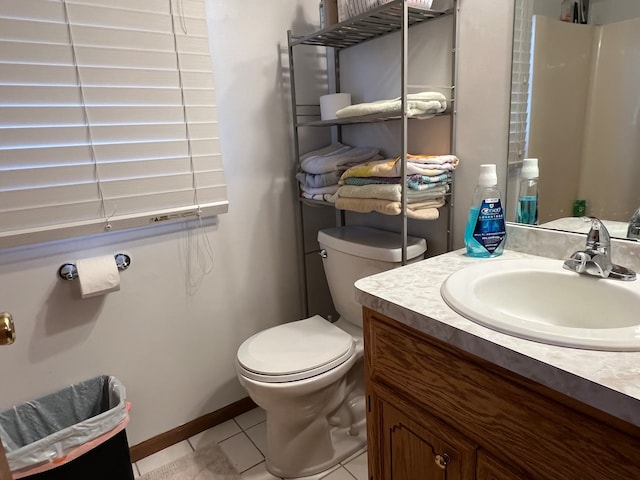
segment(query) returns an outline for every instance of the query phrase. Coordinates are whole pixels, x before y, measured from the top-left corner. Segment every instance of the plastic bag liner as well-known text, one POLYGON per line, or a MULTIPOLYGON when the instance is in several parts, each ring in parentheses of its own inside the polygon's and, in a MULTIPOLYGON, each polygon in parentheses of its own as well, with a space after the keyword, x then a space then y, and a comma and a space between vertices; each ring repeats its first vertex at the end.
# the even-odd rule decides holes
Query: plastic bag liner
POLYGON ((92 448, 107 440, 123 429, 128 422, 128 405, 125 401, 125 388, 114 376, 100 376, 71 386, 60 391, 17 406, 0 413, 0 435, 7 454, 7 458, 11 472, 23 471, 16 478, 38 471, 48 470, 75 458, 87 450, 86 446, 90 443, 92 448))

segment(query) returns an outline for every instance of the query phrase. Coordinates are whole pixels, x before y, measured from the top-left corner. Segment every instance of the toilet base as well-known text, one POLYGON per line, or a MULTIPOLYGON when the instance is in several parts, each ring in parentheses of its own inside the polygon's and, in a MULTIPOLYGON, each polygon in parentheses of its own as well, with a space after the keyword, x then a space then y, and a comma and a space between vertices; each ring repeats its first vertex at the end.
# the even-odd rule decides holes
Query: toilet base
POLYGON ((363 419, 352 426, 344 427, 336 426, 330 428, 330 433, 334 450, 334 454, 331 459, 316 467, 314 472, 302 472, 302 476, 288 476, 277 470, 270 467, 268 457, 266 461, 266 467, 269 472, 275 476, 286 479, 305 480, 317 480, 325 476, 331 471, 335 469, 341 462, 359 452, 364 452, 366 448, 366 420, 363 419), (353 427, 357 434, 349 434, 353 427))

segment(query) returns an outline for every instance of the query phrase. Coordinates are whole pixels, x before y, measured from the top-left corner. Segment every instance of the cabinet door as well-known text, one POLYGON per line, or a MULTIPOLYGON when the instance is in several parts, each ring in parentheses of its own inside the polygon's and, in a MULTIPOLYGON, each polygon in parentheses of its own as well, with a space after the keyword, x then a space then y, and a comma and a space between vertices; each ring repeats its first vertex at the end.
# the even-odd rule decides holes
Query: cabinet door
POLYGON ((417 416, 408 410, 401 411, 387 402, 380 401, 378 411, 381 416, 383 461, 382 470, 384 480, 472 480, 475 476, 475 446, 457 433, 445 427, 434 419, 423 415, 417 416))
POLYGON ((508 468, 504 464, 488 454, 483 450, 479 448, 477 459, 477 480, 525 480, 529 478, 523 474, 519 474, 508 468))

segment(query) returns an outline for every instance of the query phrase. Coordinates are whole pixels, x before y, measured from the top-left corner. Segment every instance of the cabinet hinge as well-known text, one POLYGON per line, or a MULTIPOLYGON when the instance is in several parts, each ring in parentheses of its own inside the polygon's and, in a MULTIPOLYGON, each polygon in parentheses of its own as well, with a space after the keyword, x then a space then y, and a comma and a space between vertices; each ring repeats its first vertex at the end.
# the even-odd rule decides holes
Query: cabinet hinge
POLYGON ((367 408, 368 412, 371 412, 371 396, 369 395, 367 395, 367 408))

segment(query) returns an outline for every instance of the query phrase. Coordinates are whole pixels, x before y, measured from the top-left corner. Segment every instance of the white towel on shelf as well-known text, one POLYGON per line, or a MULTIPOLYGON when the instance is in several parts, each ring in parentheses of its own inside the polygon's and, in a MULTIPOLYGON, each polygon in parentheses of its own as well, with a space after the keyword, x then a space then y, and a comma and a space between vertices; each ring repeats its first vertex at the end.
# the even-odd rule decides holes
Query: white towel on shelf
POLYGON ((304 160, 311 157, 320 156, 325 156, 340 153, 347 151, 352 148, 352 147, 336 142, 334 143, 329 145, 306 153, 300 156, 300 161, 304 160))
MULTIPOLYGON (((414 94, 407 94, 407 111, 409 116, 418 116, 428 114, 434 114, 444 112, 447 107, 446 97, 442 94, 438 92, 422 92, 414 94)), ((401 109, 401 97, 392 99, 388 99, 367 103, 361 103, 348 106, 337 111, 336 114, 337 118, 346 118, 373 114, 390 113, 396 112, 400 113, 401 109)))
POLYGON ((317 155, 301 158, 300 167, 304 172, 312 174, 322 174, 331 172, 340 169, 344 169, 357 164, 368 161, 375 160, 382 158, 378 155, 379 149, 371 147, 348 147, 348 150, 340 149, 336 153, 325 155, 317 155))

